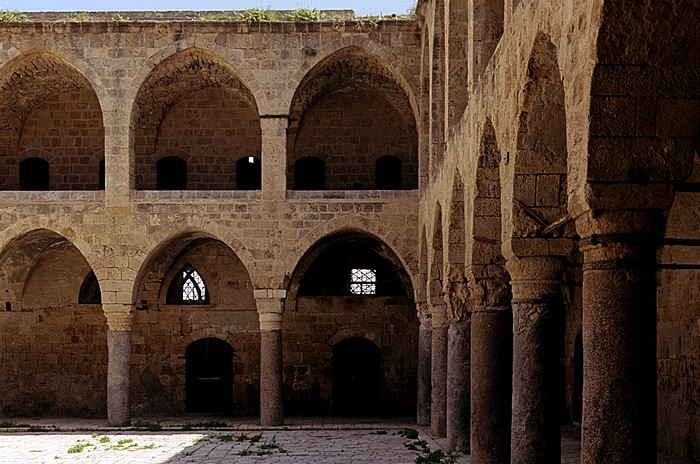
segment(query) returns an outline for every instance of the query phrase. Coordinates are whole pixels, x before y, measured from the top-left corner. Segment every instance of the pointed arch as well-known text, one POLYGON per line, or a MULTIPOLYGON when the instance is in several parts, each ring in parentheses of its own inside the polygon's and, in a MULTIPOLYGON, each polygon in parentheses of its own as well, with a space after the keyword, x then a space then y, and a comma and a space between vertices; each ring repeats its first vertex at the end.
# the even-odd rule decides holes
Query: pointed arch
POLYGON ((418 171, 416 113, 413 107, 409 89, 401 75, 383 59, 356 46, 349 46, 330 54, 314 66, 301 81, 295 92, 289 110, 290 120, 287 157, 287 182, 290 187, 297 184, 294 168, 296 162, 309 156, 323 159, 327 165, 325 189, 333 190, 356 189, 373 189, 377 183, 376 161, 387 154, 401 158, 403 168, 401 188, 417 189, 418 171), (375 125, 373 121, 382 121, 375 125))
MULTIPOLYGON (((0 69, 0 158, 4 158, 3 164, 19 164, 22 159, 41 157, 52 166, 50 182, 51 190, 99 190, 99 163, 104 160, 104 124, 101 104, 94 88, 85 76, 76 67, 60 56, 43 49, 36 49, 12 59, 0 69)), ((0 190, 16 190, 26 187, 26 177, 22 180, 19 168, 0 175, 0 190)), ((48 188, 49 182, 43 182, 42 187, 48 188)))
POLYGON ((377 373, 375 394, 379 401, 366 413, 370 415, 395 415, 408 414, 414 411, 417 363, 415 357, 418 340, 418 322, 413 301, 414 292, 408 275, 401 262, 388 245, 377 237, 356 229, 344 229, 322 237, 306 250, 293 271, 283 313, 283 323, 285 359, 285 410, 292 414, 307 413, 326 415, 334 413, 338 382, 347 375, 362 374, 346 364, 333 362, 336 355, 331 346, 349 336, 358 336, 372 340, 380 350, 374 361, 382 367, 377 373), (351 274, 353 269, 373 270, 376 278, 375 292, 362 294, 352 292, 351 274), (303 364, 294 361, 303 358, 303 364))
POLYGON ((135 98, 132 109, 132 124, 135 130, 135 165, 137 189, 152 189, 156 183, 155 160, 176 154, 188 160, 188 188, 200 190, 231 190, 235 188, 236 172, 236 161, 244 156, 261 157, 262 139, 258 105, 252 92, 240 72, 224 59, 208 51, 193 47, 170 56, 157 65, 143 81, 135 98), (184 157, 178 152, 186 152, 184 157))
POLYGON ((175 276, 171 281, 166 294, 166 304, 209 304, 210 300, 209 293, 207 290, 207 286, 204 280, 197 270, 191 264, 187 263, 176 272, 175 276))
POLYGON ((432 229, 433 230, 431 241, 432 245, 430 250, 428 274, 427 289, 427 294, 429 305, 444 305, 443 293, 444 275, 443 234, 443 222, 442 209, 440 203, 436 203, 435 214, 432 229))
POLYGON ((46 229, 35 229, 14 238, 0 251, 0 292, 3 296, 0 317, 0 336, 5 342, 0 350, 3 354, 3 361, 0 365, 0 375, 3 379, 3 394, 0 400, 0 409, 6 414, 27 416, 40 414, 59 415, 99 416, 105 414, 107 379, 107 329, 106 318, 99 303, 100 289, 91 267, 83 255, 68 238, 46 229), (91 301, 81 301, 81 292, 87 285, 85 275, 92 276, 91 301), (76 359, 81 362, 65 362, 60 359, 76 359))
MULTIPOLYGON (((528 64, 527 80, 522 89, 516 154, 507 187, 513 203, 507 206, 510 218, 505 235, 514 239, 509 241, 509 246, 518 248, 518 242, 524 246, 514 251, 516 255, 527 254, 532 247, 516 239, 541 237, 547 227, 567 214, 567 139, 564 91, 558 65, 556 48, 547 35, 540 33, 536 37, 528 64)), ((570 244, 563 244, 555 254, 567 255, 570 251, 570 244)), ((552 235, 559 236, 562 231, 556 231, 552 235)))

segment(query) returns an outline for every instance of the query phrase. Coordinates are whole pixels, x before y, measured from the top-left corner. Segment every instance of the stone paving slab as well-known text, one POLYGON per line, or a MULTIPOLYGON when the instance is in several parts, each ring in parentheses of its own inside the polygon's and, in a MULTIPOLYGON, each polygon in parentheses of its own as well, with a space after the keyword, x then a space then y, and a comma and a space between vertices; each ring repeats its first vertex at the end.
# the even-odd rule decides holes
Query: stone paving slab
MULTIPOLYGON (((392 418, 355 419, 324 417, 286 418, 284 427, 274 428, 260 427, 257 418, 226 418, 188 415, 175 417, 151 417, 134 419, 133 424, 141 424, 142 428, 155 425, 163 429, 155 431, 108 427, 104 419, 44 418, 22 418, 0 419, 0 425, 17 424, 23 427, 0 427, 0 464, 85 464, 89 463, 112 464, 256 463, 275 464, 414 464, 418 456, 426 456, 426 452, 418 450, 422 447, 431 451, 444 450, 447 441, 430 437, 429 428, 417 426, 409 420, 392 418), (414 429, 418 434, 418 439, 411 439, 399 433, 402 429, 414 429), (198 428, 197 424, 217 424, 216 429, 198 428)), ((562 435, 562 464, 579 464, 580 444, 577 427, 564 427, 562 435)), ((688 460, 666 458, 660 455, 656 458, 658 464, 691 464, 688 460)), ((470 464, 470 457, 462 455, 442 463, 470 464)))

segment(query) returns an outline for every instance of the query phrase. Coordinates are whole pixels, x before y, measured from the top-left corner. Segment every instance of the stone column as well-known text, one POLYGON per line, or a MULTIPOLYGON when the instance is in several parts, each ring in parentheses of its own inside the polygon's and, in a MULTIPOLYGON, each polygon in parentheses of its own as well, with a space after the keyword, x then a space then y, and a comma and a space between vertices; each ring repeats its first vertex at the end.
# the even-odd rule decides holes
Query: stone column
POLYGON ((440 438, 446 437, 446 409, 447 405, 446 401, 447 389, 447 347, 448 325, 445 313, 446 309, 444 304, 440 304, 431 306, 432 320, 431 349, 431 433, 433 437, 440 438))
POLYGON ((471 316, 468 310, 466 281, 449 283, 444 293, 449 320, 447 350, 447 374, 446 427, 447 445, 450 450, 461 452, 469 446, 470 434, 470 360, 471 338, 471 316))
POLYGON ((663 222, 661 214, 651 212, 613 211, 609 212, 589 212, 577 219, 577 228, 581 236, 580 247, 583 254, 583 331, 584 377, 581 463, 640 464, 656 460, 656 249, 663 222))
POLYGON ((432 333, 431 320, 426 303, 418 303, 418 313, 420 322, 419 335, 418 358, 417 374, 418 378, 417 387, 417 425, 430 426, 431 408, 431 353, 432 333))
POLYGON ((559 414, 559 386, 558 379, 561 329, 557 323, 562 307, 561 292, 562 278, 565 262, 563 258, 554 256, 515 257, 508 260, 506 267, 511 276, 513 323, 513 379, 511 439, 511 462, 515 464, 541 464, 560 463, 561 445, 559 414))
POLYGON ((506 464, 510 463, 512 371, 512 361, 513 351, 512 334, 513 322, 511 308, 494 306, 473 306, 471 318, 471 338, 473 342, 471 350, 471 368, 474 373, 471 377, 471 462, 482 464, 506 464))
POLYGON ((131 331, 133 316, 132 305, 104 304, 103 309, 106 316, 108 327, 107 337, 108 353, 107 392, 107 405, 108 425, 113 426, 120 426, 129 425, 131 419, 130 400, 130 365, 131 343, 131 331))
POLYGON ((282 315, 287 291, 278 289, 263 289, 254 291, 259 315, 261 338, 260 367, 261 371, 260 380, 260 424, 264 426, 279 426, 284 424, 283 399, 283 367, 282 344, 282 315))
POLYGON ((260 118, 262 142, 261 168, 262 194, 263 200, 284 200, 286 192, 286 153, 288 118, 287 114, 281 115, 268 115, 262 114, 260 118))
POLYGON ((133 184, 134 142, 134 134, 129 124, 130 118, 130 108, 123 104, 122 89, 114 89, 114 95, 108 99, 103 110, 105 129, 105 204, 110 211, 119 214, 127 214, 129 209, 130 193, 133 184))

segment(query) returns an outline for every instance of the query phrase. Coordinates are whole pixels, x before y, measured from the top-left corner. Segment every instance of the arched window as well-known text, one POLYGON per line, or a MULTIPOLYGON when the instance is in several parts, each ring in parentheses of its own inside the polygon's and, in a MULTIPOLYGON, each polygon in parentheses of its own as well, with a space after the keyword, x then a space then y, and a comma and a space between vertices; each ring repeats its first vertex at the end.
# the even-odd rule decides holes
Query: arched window
POLYGON ((198 272, 189 264, 183 267, 176 275, 173 279, 168 289, 166 297, 166 304, 209 304, 209 295, 204 281, 198 272))
POLYGON ((307 156, 299 159, 294 164, 294 190, 321 190, 325 189, 325 162, 319 158, 311 156, 307 156))
POLYGON ((361 268, 354 268, 350 270, 350 293, 354 295, 375 295, 376 291, 377 275, 376 270, 361 268))
POLYGON ((161 159, 157 162, 156 169, 156 188, 159 190, 187 190, 187 163, 184 159, 174 156, 169 156, 161 159))
POLYGON ((389 190, 398 190, 402 189, 402 161, 400 158, 390 155, 386 155, 377 159, 376 164, 376 174, 375 183, 376 189, 389 190))
POLYGON ((258 158, 251 156, 247 156, 239 159, 236 163, 236 190, 259 190, 261 187, 261 164, 258 158))
POLYGON ((97 279, 93 271, 90 271, 85 278, 80 288, 78 302, 80 304, 101 304, 101 290, 97 279))
POLYGON ((44 191, 49 190, 49 162, 43 159, 36 157, 31 157, 23 160, 19 163, 20 190, 35 191, 44 191))

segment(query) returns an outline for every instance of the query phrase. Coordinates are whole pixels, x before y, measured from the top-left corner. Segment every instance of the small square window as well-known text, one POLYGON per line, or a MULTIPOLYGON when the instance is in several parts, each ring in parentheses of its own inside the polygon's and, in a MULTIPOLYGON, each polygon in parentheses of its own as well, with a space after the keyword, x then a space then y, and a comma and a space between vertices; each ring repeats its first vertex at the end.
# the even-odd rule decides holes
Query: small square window
POLYGON ((350 293, 356 295, 376 295, 376 285, 377 279, 376 274, 376 270, 368 269, 351 269, 350 282, 350 293))

